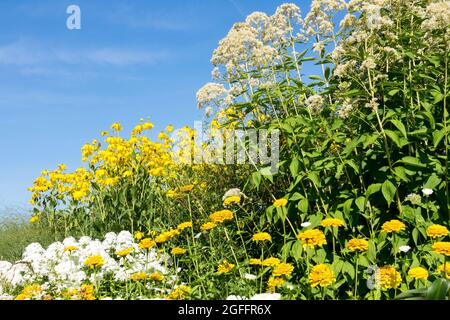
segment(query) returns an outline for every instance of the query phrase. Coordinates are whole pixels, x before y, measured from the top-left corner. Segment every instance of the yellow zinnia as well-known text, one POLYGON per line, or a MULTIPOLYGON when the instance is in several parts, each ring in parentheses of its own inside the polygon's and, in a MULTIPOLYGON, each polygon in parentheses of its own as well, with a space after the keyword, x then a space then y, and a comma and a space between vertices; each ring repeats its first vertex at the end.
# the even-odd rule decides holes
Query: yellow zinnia
POLYGON ((235 268, 235 265, 230 263, 226 260, 225 260, 218 266, 217 273, 220 274, 224 274, 228 273, 235 268))
POLYGON ((434 253, 441 254, 446 256, 450 256, 450 242, 436 242, 432 247, 434 253))
POLYGON ((354 252, 355 251, 364 252, 368 250, 369 244, 367 240, 361 239, 353 239, 348 242, 347 246, 349 250, 354 252))
POLYGON ((391 220, 391 221, 384 223, 381 230, 387 233, 395 233, 403 231, 406 229, 406 225, 402 222, 398 220, 391 220))
POLYGON ((260 241, 260 242, 267 241, 272 241, 272 238, 270 234, 266 233, 258 233, 253 235, 252 240, 257 242, 260 241))
POLYGON ((429 275, 428 271, 425 269, 421 267, 414 267, 416 268, 411 268, 408 273, 408 277, 409 276, 415 279, 428 279, 429 275))
POLYGON ((297 237, 302 243, 304 248, 309 247, 313 247, 317 246, 321 247, 327 243, 324 233, 321 230, 315 229, 311 230, 308 230, 299 234, 297 237))
POLYGON ((320 264, 313 267, 310 272, 309 277, 309 282, 312 288, 319 286, 324 287, 325 287, 329 286, 335 282, 336 280, 334 276, 334 274, 330 267, 324 264, 320 264))
POLYGON ((273 204, 273 206, 276 208, 281 208, 286 206, 288 202, 288 200, 286 199, 280 199, 276 200, 273 204))
POLYGON ((331 218, 326 218, 328 219, 324 219, 321 223, 321 226, 324 227, 341 227, 345 225, 344 221, 343 221, 339 219, 331 218))
POLYGON ((427 234, 430 238, 434 238, 433 239, 447 236, 449 234, 449 230, 444 226, 435 224, 437 225, 435 225, 430 226, 427 230, 427 234))
POLYGON ((386 290, 390 289, 397 288, 399 287, 402 281, 401 275, 400 274, 394 267, 390 266, 385 266, 381 268, 378 271, 377 275, 381 289, 386 290))

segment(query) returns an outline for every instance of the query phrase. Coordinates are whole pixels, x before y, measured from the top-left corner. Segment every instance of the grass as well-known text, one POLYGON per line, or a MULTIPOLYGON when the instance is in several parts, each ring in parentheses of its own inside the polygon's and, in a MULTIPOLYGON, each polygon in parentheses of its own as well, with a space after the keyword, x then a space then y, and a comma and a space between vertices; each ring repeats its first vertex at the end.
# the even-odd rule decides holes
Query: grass
POLYGON ((37 225, 31 225, 25 217, 21 216, 7 216, 0 219, 0 261, 5 261, 14 262, 20 260, 24 249, 31 243, 37 242, 44 246, 51 244, 55 240, 52 234, 37 225))

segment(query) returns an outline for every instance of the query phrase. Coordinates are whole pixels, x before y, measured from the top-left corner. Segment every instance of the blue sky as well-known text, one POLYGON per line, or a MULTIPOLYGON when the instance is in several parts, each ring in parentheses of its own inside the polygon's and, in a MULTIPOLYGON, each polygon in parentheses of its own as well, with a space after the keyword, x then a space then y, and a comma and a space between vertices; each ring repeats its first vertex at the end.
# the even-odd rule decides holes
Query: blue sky
MULTIPOLYGON (((27 188, 42 169, 54 169, 58 163, 66 163, 71 170, 81 165, 80 146, 98 136, 100 131, 108 128, 111 123, 119 120, 127 131, 143 117, 149 117, 156 126, 156 131, 171 123, 177 127, 188 124, 202 117, 196 106, 195 93, 202 85, 211 80, 211 53, 235 22, 243 20, 252 11, 262 11, 272 14, 278 5, 286 1, 266 0, 167 0, 163 1, 145 0, 124 1, 120 0, 1 0, 0 5, 0 195, 0 207, 25 207, 29 196, 27 188), (75 4, 81 7, 82 30, 66 29, 67 6, 75 4)), ((299 4, 304 12, 308 10, 310 0, 302 0, 299 4)))

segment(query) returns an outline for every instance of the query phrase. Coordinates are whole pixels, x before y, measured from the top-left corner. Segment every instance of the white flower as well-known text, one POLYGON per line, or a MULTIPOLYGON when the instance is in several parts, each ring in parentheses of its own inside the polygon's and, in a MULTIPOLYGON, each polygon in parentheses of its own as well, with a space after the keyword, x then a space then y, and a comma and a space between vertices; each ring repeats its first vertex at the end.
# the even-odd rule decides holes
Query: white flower
POLYGON ((262 294, 257 294, 250 298, 250 300, 281 300, 281 294, 277 293, 264 293, 262 294))
POLYGON ((249 300, 246 298, 241 296, 231 295, 227 297, 226 300, 249 300))
POLYGON ((434 192, 432 189, 424 188, 422 191, 423 194, 427 196, 429 196, 433 194, 434 192))
POLYGON ((256 275, 245 273, 247 274, 244 274, 243 278, 247 280, 256 280, 257 278, 257 276, 256 275))
POLYGON ((407 245, 403 245, 405 246, 400 246, 399 251, 405 253, 409 252, 411 249, 411 247, 407 245))
POLYGON ((311 226, 311 223, 309 222, 304 222, 306 223, 302 223, 301 226, 301 227, 306 228, 311 226))

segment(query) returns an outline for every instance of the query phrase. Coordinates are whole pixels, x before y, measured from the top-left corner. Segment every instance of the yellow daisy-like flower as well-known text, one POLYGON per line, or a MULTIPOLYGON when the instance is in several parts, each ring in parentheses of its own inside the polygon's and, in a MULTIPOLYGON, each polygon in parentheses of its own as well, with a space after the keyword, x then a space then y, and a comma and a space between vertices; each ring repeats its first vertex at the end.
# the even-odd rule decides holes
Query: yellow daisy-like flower
POLYGON ((171 250, 171 254, 176 255, 182 255, 187 252, 187 250, 179 247, 176 247, 171 250))
POLYGON ((26 295, 28 297, 33 297, 38 295, 42 293, 42 291, 43 291, 41 286, 36 284, 31 285, 27 286, 23 289, 22 294, 26 295))
POLYGON ((115 132, 119 132, 123 130, 123 129, 122 125, 118 123, 115 123, 111 125, 111 130, 112 128, 115 132))
POLYGON ((29 221, 31 224, 35 224, 35 223, 39 222, 40 219, 39 216, 35 215, 36 216, 32 216, 29 220, 29 221))
POLYGON ((294 269, 294 267, 292 264, 286 263, 281 263, 278 265, 274 267, 272 274, 274 276, 283 276, 283 275, 288 277, 291 276, 292 273, 294 269))
POLYGON ((266 233, 258 233, 253 235, 252 240, 257 242, 272 241, 272 238, 270 234, 266 233))
POLYGON ((134 237, 136 240, 140 240, 146 235, 142 232, 139 231, 134 233, 134 237))
POLYGON ((390 266, 385 266, 381 268, 380 268, 377 273, 377 278, 379 281, 380 288, 384 290, 387 290, 399 287, 402 281, 401 275, 394 267, 390 266))
POLYGON ((402 222, 398 220, 391 220, 391 221, 384 223, 381 230, 387 233, 397 233, 405 230, 406 229, 406 225, 402 222))
POLYGON ((267 283, 269 291, 274 292, 276 289, 277 288, 282 286, 285 282, 286 281, 282 278, 276 277, 270 277, 267 283))
POLYGON ((82 299, 85 300, 96 300, 94 293, 95 289, 93 285, 87 284, 83 284, 80 289, 80 294, 82 299))
POLYGON ((134 251, 134 248, 130 247, 131 248, 125 248, 127 249, 120 250, 116 252, 116 255, 123 258, 124 257, 128 256, 130 254, 134 251))
POLYGON ((234 217, 234 213, 229 210, 223 210, 214 213, 210 215, 210 219, 215 223, 222 223, 228 220, 232 220, 234 217))
POLYGON ((188 221, 190 222, 185 222, 178 225, 177 229, 181 231, 182 231, 188 228, 191 228, 193 225, 192 221, 188 221))
POLYGON ((141 240, 139 244, 139 249, 149 249, 153 248, 156 244, 157 243, 153 240, 149 238, 144 238, 146 239, 141 240))
POLYGON ((254 258, 250 259, 248 264, 251 265, 256 266, 260 266, 262 265, 262 261, 261 259, 257 259, 254 258))
POLYGON ((220 274, 224 274, 228 273, 234 269, 235 267, 235 265, 230 263, 226 260, 225 260, 218 266, 217 273, 220 274))
POLYGON ((241 202, 241 196, 233 196, 226 198, 223 202, 224 206, 227 206, 233 204, 237 204, 241 202))
POLYGON ((353 252, 357 251, 362 252, 368 251, 369 245, 368 241, 363 239, 353 239, 349 241, 347 245, 348 249, 353 252))
POLYGON ((438 267, 437 271, 441 273, 444 273, 445 271, 445 275, 444 276, 448 279, 450 279, 450 262, 446 262, 445 265, 443 264, 438 267))
POLYGON ((315 229, 311 229, 313 230, 308 230, 299 234, 297 237, 302 243, 304 248, 309 247, 313 247, 317 246, 322 247, 322 246, 327 244, 327 242, 324 234, 321 230, 315 229))
POLYGON ((436 242, 432 247, 434 253, 441 254, 446 256, 450 256, 450 242, 436 242))
POLYGON ((181 187, 178 189, 182 192, 189 192, 193 190, 194 186, 195 185, 186 185, 181 187))
POLYGON ((286 206, 288 204, 288 200, 286 199, 279 199, 277 200, 273 203, 273 207, 277 208, 281 208, 286 206))
POLYGON ((104 259, 102 256, 96 255, 95 256, 91 256, 86 259, 84 263, 87 267, 92 268, 100 267, 104 265, 104 259))
POLYGON ((324 219, 321 223, 321 226, 324 227, 342 227, 345 225, 344 221, 343 221, 339 219, 331 218, 326 218, 328 219, 324 219))
POLYGON ((73 252, 78 250, 78 247, 74 246, 68 246, 64 248, 64 251, 67 252, 73 252))
POLYGON ((273 257, 271 257, 266 259, 261 262, 261 265, 267 267, 273 267, 279 265, 281 263, 280 259, 273 257))
POLYGON ((179 235, 180 235, 180 231, 178 229, 174 229, 162 233, 155 238, 155 242, 159 244, 164 243, 179 235))
POLYGON ((201 227, 201 231, 202 231, 206 232, 211 230, 215 228, 216 226, 216 224, 212 222, 210 222, 203 224, 201 227))
POLYGON ((133 274, 132 274, 130 278, 133 281, 138 282, 146 280, 149 277, 147 273, 143 272, 138 272, 133 274))
POLYGON ((449 230, 444 226, 435 224, 437 225, 435 225, 430 226, 427 230, 427 234, 429 237, 434 239, 447 236, 449 234, 449 230))
POLYGON ((408 273, 408 276, 415 279, 428 279, 429 275, 428 271, 425 268, 421 267, 414 267, 416 268, 411 268, 408 273))
POLYGON ((164 279, 164 275, 161 274, 157 272, 153 272, 155 273, 150 274, 149 278, 154 281, 162 281, 164 279))
POLYGON ((312 288, 314 288, 318 286, 325 287, 332 285, 336 280, 333 272, 330 267, 324 264, 320 264, 315 266, 311 269, 309 276, 309 282, 312 288))
POLYGON ((190 293, 190 289, 188 286, 184 285, 178 287, 170 293, 167 297, 168 300, 182 300, 186 298, 189 294, 190 293))

